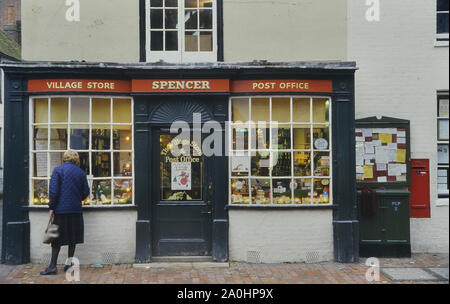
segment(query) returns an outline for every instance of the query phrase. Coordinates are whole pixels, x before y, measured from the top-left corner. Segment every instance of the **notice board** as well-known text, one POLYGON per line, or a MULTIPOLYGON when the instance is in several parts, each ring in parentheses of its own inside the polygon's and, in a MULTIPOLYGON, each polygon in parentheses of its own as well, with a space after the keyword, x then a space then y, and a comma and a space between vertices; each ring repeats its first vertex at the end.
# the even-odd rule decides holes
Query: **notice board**
POLYGON ((356 121, 355 134, 356 177, 356 182, 360 185, 398 187, 410 187, 410 134, 409 121, 387 117, 383 117, 379 119, 375 117, 371 117, 362 119, 356 121))

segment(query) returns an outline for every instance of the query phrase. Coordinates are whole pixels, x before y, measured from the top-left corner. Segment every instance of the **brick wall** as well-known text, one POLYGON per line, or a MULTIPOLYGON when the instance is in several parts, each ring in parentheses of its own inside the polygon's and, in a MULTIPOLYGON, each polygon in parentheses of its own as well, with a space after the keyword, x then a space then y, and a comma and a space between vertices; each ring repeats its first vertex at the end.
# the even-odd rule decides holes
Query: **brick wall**
POLYGON ((0 0, 0 29, 4 31, 15 41, 20 44, 20 29, 17 25, 17 21, 21 20, 21 0, 0 0))

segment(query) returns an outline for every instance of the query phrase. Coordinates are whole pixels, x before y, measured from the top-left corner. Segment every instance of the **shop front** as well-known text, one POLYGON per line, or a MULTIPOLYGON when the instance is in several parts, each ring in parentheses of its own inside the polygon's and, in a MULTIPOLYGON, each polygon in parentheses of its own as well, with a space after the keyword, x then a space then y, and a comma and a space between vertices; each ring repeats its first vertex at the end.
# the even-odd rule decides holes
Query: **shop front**
POLYGON ((210 258, 215 261, 304 261, 312 258, 350 262, 358 258, 358 224, 356 211, 354 113, 354 63, 337 62, 333 63, 236 64, 192 65, 9 63, 3 65, 5 76, 5 177, 2 261, 12 264, 45 261, 50 250, 41 242, 42 232, 47 222, 48 186, 53 169, 62 163, 62 155, 68 148, 78 152, 92 192, 84 202, 86 239, 78 252, 81 263, 111 263, 150 262, 155 259, 176 256, 210 258))

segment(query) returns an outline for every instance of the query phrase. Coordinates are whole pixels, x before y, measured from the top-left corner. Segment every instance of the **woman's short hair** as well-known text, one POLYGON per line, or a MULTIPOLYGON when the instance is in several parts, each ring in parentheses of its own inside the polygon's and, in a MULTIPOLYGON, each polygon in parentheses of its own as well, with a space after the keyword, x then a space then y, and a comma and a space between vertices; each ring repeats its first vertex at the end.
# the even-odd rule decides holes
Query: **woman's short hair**
POLYGON ((78 167, 80 164, 80 160, 79 155, 76 151, 70 150, 69 150, 65 152, 63 156, 63 162, 71 162, 77 165, 78 167))

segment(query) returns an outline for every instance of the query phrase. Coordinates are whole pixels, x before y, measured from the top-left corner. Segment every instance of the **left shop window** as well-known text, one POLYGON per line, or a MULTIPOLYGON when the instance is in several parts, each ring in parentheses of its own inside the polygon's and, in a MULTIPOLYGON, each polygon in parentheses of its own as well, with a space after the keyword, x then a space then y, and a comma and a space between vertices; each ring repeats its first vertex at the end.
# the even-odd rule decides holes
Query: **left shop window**
POLYGON ((30 205, 45 205, 49 204, 48 193, 48 185, 54 168, 62 164, 63 153, 68 149, 76 150, 80 156, 80 167, 86 173, 91 191, 89 198, 82 203, 86 206, 98 206, 127 205, 133 204, 134 155, 133 146, 133 127, 132 112, 133 104, 132 99, 127 98, 76 96, 72 97, 38 97, 31 100, 31 113, 32 122, 30 128, 31 166, 30 175, 30 205))

